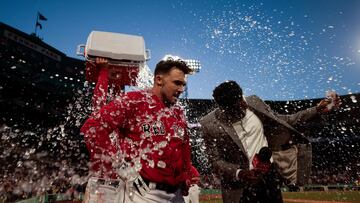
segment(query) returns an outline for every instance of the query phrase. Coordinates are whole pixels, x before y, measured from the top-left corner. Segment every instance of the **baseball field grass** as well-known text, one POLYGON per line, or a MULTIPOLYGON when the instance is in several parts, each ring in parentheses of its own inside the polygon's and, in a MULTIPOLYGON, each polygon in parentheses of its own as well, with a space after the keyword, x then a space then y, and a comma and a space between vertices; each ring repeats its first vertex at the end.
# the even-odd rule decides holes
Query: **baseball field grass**
POLYGON ((322 191, 318 192, 313 191, 309 192, 284 192, 283 195, 284 202, 288 203, 293 202, 317 202, 321 203, 332 202, 334 203, 339 202, 347 202, 360 203, 360 191, 332 191, 326 192, 322 191), (293 201, 295 200, 303 200, 301 201, 293 201), (313 201, 308 201, 311 200, 313 201))
MULTIPOLYGON (((326 192, 322 191, 316 192, 310 191, 312 192, 283 192, 283 195, 284 203, 360 203, 360 191, 332 191, 326 192)), ((218 196, 207 200, 202 200, 199 202, 204 203, 222 203, 222 198, 218 196)), ((200 198, 203 199, 205 198, 200 198)))

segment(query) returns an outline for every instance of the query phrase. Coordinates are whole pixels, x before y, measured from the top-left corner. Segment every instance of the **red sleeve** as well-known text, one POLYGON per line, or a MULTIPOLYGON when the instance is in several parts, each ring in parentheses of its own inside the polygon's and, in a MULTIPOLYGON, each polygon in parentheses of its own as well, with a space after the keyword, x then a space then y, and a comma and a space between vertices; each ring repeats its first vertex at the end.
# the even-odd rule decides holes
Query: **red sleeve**
POLYGON ((200 175, 197 169, 192 165, 191 166, 191 171, 192 177, 200 177, 200 175))
POLYGON ((90 158, 92 162, 91 168, 96 171, 111 171, 111 156, 115 154, 117 148, 112 143, 109 136, 112 132, 122 126, 123 122, 125 118, 125 108, 119 100, 116 100, 111 102, 103 107, 96 113, 86 120, 80 131, 84 134, 84 138, 88 149, 90 154, 90 158))

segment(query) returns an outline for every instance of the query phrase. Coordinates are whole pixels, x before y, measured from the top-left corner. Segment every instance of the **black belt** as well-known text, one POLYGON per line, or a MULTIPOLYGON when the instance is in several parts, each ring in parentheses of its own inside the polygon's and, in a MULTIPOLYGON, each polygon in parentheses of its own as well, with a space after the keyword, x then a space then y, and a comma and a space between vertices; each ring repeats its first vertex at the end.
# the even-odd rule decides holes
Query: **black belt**
MULTIPOLYGON (((150 183, 156 184, 155 185, 155 189, 164 191, 168 193, 175 193, 180 187, 180 185, 172 185, 164 183, 159 183, 153 182, 143 177, 142 178, 143 180, 148 187, 149 187, 150 183)), ((136 188, 138 187, 136 186, 138 185, 134 184, 136 188)))

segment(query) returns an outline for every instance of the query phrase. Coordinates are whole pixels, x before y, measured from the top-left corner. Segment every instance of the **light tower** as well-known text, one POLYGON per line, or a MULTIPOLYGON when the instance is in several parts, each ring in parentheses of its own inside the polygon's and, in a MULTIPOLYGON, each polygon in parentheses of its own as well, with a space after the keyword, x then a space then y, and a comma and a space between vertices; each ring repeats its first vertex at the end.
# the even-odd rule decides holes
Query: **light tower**
MULTIPOLYGON (((194 74, 200 72, 201 66, 201 64, 199 60, 189 59, 185 59, 184 61, 186 62, 189 67, 193 70, 192 74, 194 74)), ((188 98, 188 85, 186 85, 185 88, 184 94, 184 98, 188 98)))

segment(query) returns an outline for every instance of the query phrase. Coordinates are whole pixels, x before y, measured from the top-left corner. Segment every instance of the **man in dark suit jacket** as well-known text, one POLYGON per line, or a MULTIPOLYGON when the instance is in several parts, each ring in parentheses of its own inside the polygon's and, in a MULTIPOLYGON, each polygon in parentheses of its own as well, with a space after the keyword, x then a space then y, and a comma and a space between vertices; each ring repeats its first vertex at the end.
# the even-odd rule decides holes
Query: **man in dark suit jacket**
MULTIPOLYGON (((274 112, 258 96, 251 96, 244 98, 240 86, 234 81, 226 81, 214 89, 213 96, 219 107, 205 116, 200 121, 205 143, 208 149, 209 159, 215 173, 221 178, 221 186, 224 203, 239 202, 245 185, 257 182, 257 176, 254 172, 252 164, 252 160, 255 154, 263 147, 270 147, 272 151, 272 160, 277 165, 280 175, 290 184, 305 183, 310 174, 311 166, 311 146, 309 140, 302 134, 292 126, 300 122, 304 122, 322 112, 331 111, 326 107, 332 102, 328 99, 322 100, 317 106, 289 115, 282 115, 274 112)), ((341 104, 339 98, 336 94, 332 99, 334 105, 332 108, 337 107, 341 104)))

